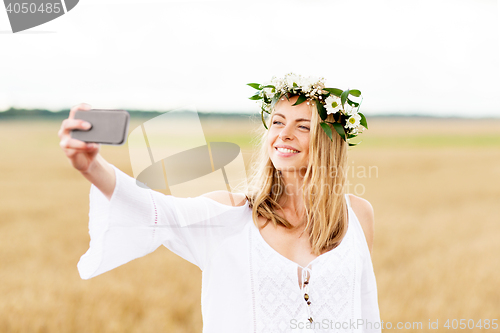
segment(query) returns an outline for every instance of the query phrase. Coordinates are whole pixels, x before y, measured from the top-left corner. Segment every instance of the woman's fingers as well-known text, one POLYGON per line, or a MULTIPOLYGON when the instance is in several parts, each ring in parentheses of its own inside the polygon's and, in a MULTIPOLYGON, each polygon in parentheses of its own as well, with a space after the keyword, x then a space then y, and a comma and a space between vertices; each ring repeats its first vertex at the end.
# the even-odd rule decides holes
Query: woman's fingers
POLYGON ((58 133, 58 135, 62 140, 63 136, 69 136, 71 130, 76 129, 87 130, 91 128, 91 124, 88 122, 83 120, 77 119, 73 119, 69 118, 62 121, 61 127, 58 133))
POLYGON ((95 157, 99 152, 100 145, 96 143, 87 143, 79 139, 72 138, 70 134, 71 130, 89 130, 92 126, 90 123, 81 119, 75 119, 76 111, 87 111, 91 109, 90 104, 82 103, 71 108, 69 117, 63 121, 59 130, 58 135, 60 139, 59 145, 63 150, 65 154, 69 159, 70 164, 79 171, 86 170, 95 158, 95 157))
POLYGON ((69 117, 63 121, 60 129, 57 135, 61 138, 66 135, 69 135, 70 130, 75 129, 88 129, 91 127, 85 127, 84 124, 90 124, 82 120, 76 119, 74 118, 77 111, 87 111, 91 109, 90 105, 86 103, 81 103, 74 106, 70 109, 69 117))
POLYGON ((72 138, 68 137, 61 140, 60 144, 61 148, 66 149, 76 149, 85 150, 90 148, 94 145, 92 143, 88 144, 86 142, 72 138))
POLYGON ((70 144, 66 143, 61 144, 61 148, 62 147, 65 154, 68 158, 73 158, 75 155, 83 153, 88 154, 92 154, 90 155, 97 153, 99 150, 99 145, 96 143, 83 143, 85 144, 80 146, 84 148, 72 148, 66 147, 70 144))
POLYGON ((80 110, 84 111, 85 110, 90 110, 92 106, 86 103, 80 103, 80 104, 73 106, 70 110, 69 117, 70 119, 74 119, 74 118, 76 111, 80 110))

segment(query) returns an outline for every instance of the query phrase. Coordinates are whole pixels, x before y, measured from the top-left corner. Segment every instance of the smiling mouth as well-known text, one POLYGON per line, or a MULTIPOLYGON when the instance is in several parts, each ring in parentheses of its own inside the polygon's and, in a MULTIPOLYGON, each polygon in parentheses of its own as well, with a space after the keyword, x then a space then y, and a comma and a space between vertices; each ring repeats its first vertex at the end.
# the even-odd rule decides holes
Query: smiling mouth
POLYGON ((276 150, 283 153, 299 153, 300 151, 288 149, 286 148, 281 148, 275 147, 275 151, 276 150))

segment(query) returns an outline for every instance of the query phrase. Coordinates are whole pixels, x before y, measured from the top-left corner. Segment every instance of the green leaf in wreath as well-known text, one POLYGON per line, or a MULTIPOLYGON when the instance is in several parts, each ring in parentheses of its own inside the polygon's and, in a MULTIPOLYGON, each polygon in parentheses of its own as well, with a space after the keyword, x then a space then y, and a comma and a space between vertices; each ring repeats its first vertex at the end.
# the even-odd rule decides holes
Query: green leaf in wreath
POLYGON ((346 141, 346 137, 345 132, 343 127, 340 123, 334 122, 332 124, 335 129, 340 136, 341 136, 344 141, 346 141))
POLYGON ((316 103, 317 109, 321 119, 324 120, 327 118, 327 112, 324 106, 321 102, 317 101, 316 103))
POLYGON ((260 84, 256 83, 249 83, 246 85, 248 85, 255 89, 260 90, 263 88, 260 88, 260 84))
POLYGON ((355 89, 351 90, 350 89, 349 94, 354 96, 356 97, 360 97, 361 96, 361 92, 359 90, 355 89))
POLYGON ((307 98, 304 94, 300 94, 297 100, 293 105, 293 106, 298 105, 302 103, 307 100, 307 98))
POLYGON ((323 90, 327 91, 331 94, 336 95, 334 96, 340 97, 342 93, 342 90, 335 88, 324 88, 323 90))
POLYGON ((268 129, 268 128, 265 122, 264 116, 264 112, 262 110, 261 114, 261 118, 265 128, 266 128, 267 131, 268 129))
POLYGON ((343 91, 340 97, 341 99, 342 106, 344 109, 344 105, 348 97, 350 90, 348 89, 344 91, 343 91))
POLYGON ((271 92, 274 93, 275 93, 276 89, 275 86, 271 85, 265 85, 267 86, 263 86, 262 89, 267 88, 271 88, 271 92))
POLYGON ((359 105, 360 104, 353 101, 348 98, 347 101, 347 103, 353 107, 358 107, 359 105))
POLYGON ((327 134, 331 141, 333 141, 332 135, 332 131, 329 125, 325 122, 321 122, 320 124, 325 133, 327 134))
POLYGON ((361 141, 357 143, 353 143, 349 142, 348 145, 351 146, 355 146, 362 142, 363 141, 361 141))
POLYGON ((367 122, 366 118, 363 113, 358 112, 358 113, 360 116, 361 117, 360 122, 361 125, 368 129, 367 122))
POLYGON ((259 94, 256 94, 252 96, 248 99, 255 100, 259 100, 263 98, 264 97, 257 95, 259 94))

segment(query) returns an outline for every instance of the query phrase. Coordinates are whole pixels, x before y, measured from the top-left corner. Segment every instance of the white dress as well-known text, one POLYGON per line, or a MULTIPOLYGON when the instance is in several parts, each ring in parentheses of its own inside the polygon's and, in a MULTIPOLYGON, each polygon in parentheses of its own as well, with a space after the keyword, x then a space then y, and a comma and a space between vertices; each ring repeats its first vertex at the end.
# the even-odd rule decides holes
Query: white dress
POLYGON ((252 218, 252 211, 248 204, 236 207, 224 205, 206 197, 182 198, 175 197, 137 186, 136 180, 112 165, 116 175, 116 186, 110 201, 95 186, 91 184, 89 221, 90 247, 77 264, 81 279, 89 279, 152 252, 162 244, 181 257, 198 266, 202 271, 202 312, 204 333, 311 332, 381 332, 376 283, 369 251, 362 228, 350 205, 348 209, 349 221, 347 233, 338 247, 319 256, 301 270, 305 274, 309 274, 308 294, 311 304, 307 305, 302 289, 299 285, 298 271, 299 265, 278 253, 263 239, 252 218), (309 322, 308 317, 313 317, 313 323, 309 322))

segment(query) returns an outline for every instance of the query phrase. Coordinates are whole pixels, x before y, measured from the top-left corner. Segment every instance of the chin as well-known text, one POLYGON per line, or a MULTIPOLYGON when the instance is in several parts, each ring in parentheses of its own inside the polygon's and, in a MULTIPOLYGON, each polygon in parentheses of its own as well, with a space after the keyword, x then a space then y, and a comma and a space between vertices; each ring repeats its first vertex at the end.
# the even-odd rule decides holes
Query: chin
POLYGON ((306 166, 293 164, 277 163, 273 163, 275 169, 286 172, 287 171, 295 171, 304 170, 308 167, 306 166))

